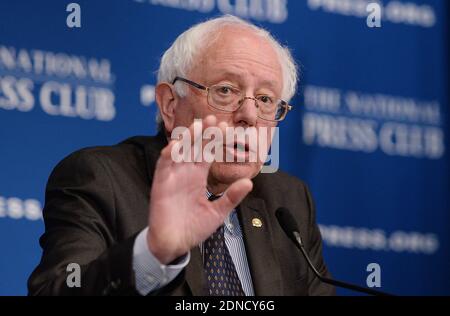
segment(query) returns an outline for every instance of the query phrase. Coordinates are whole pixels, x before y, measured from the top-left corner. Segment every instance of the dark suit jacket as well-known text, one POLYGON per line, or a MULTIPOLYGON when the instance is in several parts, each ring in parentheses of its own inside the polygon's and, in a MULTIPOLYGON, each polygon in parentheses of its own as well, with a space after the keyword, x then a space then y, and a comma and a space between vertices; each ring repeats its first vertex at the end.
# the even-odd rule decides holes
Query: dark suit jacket
MULTIPOLYGON (((137 294, 132 263, 133 246, 136 235, 147 226, 149 195, 155 164, 166 141, 162 135, 152 137, 133 137, 115 146, 83 149, 72 154, 59 163, 52 172, 47 185, 44 210, 45 232, 40 239, 43 254, 40 263, 28 279, 29 295, 132 295, 137 294), (81 267, 81 288, 69 288, 66 284, 66 279, 69 274, 66 270, 68 263, 78 263, 81 267)), ((321 283, 308 268, 306 262, 290 240, 281 229, 275 216, 275 211, 282 206, 288 208, 297 219, 305 246, 318 270, 328 275, 322 256, 322 241, 315 219, 315 211, 311 196, 306 186, 298 179, 281 172, 271 174, 260 174, 253 179, 254 189, 238 207, 238 214, 242 228, 249 266, 256 295, 334 295, 334 288, 321 283), (262 220, 262 227, 253 227, 251 220, 256 217, 262 220)), ((150 294, 155 295, 206 295, 202 264, 199 248, 195 246, 191 251, 191 259, 187 267, 168 286, 150 294)))

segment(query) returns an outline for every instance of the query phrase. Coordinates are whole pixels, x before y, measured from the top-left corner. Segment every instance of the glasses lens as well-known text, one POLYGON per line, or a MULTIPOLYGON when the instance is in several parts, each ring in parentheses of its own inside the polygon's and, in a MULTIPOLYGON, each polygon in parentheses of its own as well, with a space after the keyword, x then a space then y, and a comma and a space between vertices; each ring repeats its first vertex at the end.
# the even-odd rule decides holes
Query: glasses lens
POLYGON ((227 85, 216 85, 211 87, 210 86, 208 97, 210 105, 221 110, 225 111, 229 111, 231 112, 236 110, 239 105, 239 102, 241 98, 239 90, 234 87, 227 85))
POLYGON ((258 116, 264 119, 272 121, 279 121, 283 119, 286 113, 287 109, 287 105, 284 101, 280 100, 276 100, 272 101, 270 98, 270 102, 267 97, 265 102, 264 103, 260 96, 258 98, 258 116))
MULTIPOLYGON (((240 90, 230 85, 214 85, 209 88, 208 93, 208 103, 213 107, 222 111, 229 112, 233 112, 237 110, 241 104, 241 102, 244 98, 240 90)), ((258 117, 271 121, 281 121, 286 116, 288 104, 283 100, 279 100, 267 95, 262 95, 255 98, 257 103, 258 113, 258 117)))
POLYGON ((284 101, 281 100, 278 102, 277 109, 275 116, 275 120, 282 120, 285 116, 286 115, 288 106, 287 105, 284 101))

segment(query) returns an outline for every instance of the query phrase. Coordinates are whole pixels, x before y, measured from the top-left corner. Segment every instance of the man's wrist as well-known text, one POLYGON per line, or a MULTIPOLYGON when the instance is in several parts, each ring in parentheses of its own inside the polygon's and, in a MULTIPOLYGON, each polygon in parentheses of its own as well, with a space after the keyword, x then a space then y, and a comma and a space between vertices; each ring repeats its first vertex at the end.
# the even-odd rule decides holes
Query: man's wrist
POLYGON ((190 252, 183 256, 178 257, 167 265, 162 263, 149 249, 147 242, 147 236, 148 228, 146 228, 136 237, 133 253, 133 268, 135 272, 136 286, 137 291, 142 295, 146 295, 150 292, 159 289, 172 281, 188 264, 190 260, 190 252))
POLYGON ((172 254, 167 251, 167 248, 163 247, 159 247, 155 237, 151 234, 149 229, 147 229, 146 239, 149 252, 162 264, 167 265, 171 263, 173 261, 178 260, 176 259, 183 256, 176 256, 172 254))

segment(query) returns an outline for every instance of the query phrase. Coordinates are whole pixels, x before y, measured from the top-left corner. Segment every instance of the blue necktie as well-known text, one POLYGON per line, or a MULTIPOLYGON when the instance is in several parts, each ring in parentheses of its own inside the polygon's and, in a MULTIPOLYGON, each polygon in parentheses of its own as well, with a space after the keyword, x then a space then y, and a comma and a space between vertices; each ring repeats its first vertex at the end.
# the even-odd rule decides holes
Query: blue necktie
MULTIPOLYGON (((245 296, 240 280, 237 274, 236 269, 225 243, 224 232, 224 225, 221 225, 204 243, 204 272, 205 270, 208 285, 209 295, 214 296, 245 296)), ((212 196, 208 199, 211 200, 215 199, 218 197, 212 196)))

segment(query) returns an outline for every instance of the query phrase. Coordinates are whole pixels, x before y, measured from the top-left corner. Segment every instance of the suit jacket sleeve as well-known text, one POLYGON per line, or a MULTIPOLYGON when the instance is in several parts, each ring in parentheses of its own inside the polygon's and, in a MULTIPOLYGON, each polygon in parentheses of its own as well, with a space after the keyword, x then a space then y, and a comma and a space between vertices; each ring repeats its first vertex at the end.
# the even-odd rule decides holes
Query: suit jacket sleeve
POLYGON ((114 193, 109 173, 107 169, 94 151, 82 150, 71 155, 65 159, 54 169, 47 184, 43 214, 45 223, 45 232, 40 239, 40 244, 43 250, 41 262, 29 278, 28 285, 29 295, 136 295, 134 272, 132 266, 133 246, 137 234, 119 242, 115 236, 116 228, 115 203, 114 193), (72 271, 65 271, 69 263, 77 263, 81 268, 81 287, 69 287, 65 281, 72 271))

